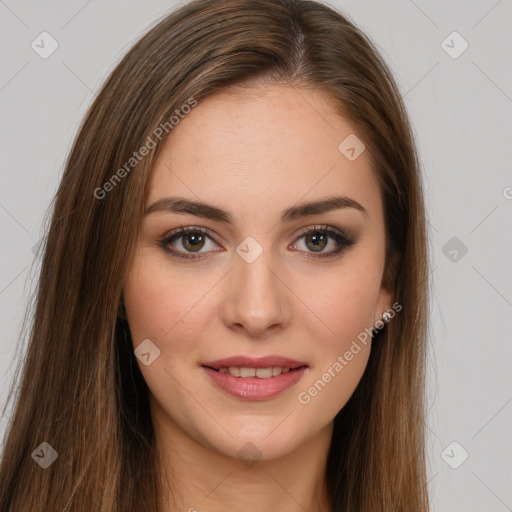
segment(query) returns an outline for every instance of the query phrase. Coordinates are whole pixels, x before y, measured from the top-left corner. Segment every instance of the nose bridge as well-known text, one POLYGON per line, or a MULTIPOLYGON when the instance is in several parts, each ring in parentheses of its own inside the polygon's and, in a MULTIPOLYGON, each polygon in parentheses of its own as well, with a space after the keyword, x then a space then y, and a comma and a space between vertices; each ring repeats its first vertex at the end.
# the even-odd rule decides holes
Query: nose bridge
POLYGON ((255 243, 254 239, 245 240, 237 249, 238 254, 234 261, 234 268, 230 275, 229 292, 225 302, 224 321, 232 325, 236 324, 244 327, 253 334, 261 335, 265 330, 277 324, 284 324, 288 322, 289 306, 286 302, 287 300, 286 288, 279 278, 277 256, 273 255, 271 249, 255 243))

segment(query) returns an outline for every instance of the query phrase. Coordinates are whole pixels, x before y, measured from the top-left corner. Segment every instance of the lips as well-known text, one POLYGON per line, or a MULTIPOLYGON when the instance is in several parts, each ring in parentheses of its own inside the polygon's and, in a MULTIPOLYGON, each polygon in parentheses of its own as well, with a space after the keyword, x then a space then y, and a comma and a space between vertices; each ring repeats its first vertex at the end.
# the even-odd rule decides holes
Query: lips
POLYGON ((200 367, 218 388, 230 395, 245 400, 265 400, 275 397, 294 385, 310 370, 307 363, 285 357, 274 355, 271 355, 259 358, 254 358, 247 356, 236 356, 205 362, 200 367), (255 376, 247 375, 249 368, 256 372, 255 376), (271 368, 273 375, 268 375, 271 368), (257 375, 262 372, 266 375, 257 375))
POLYGON ((279 395, 299 382, 305 373, 309 371, 308 367, 304 366, 289 371, 278 376, 267 378, 247 378, 237 377, 219 371, 203 365, 201 369, 210 379, 213 384, 219 389, 228 394, 239 399, 258 401, 271 399, 279 395))
POLYGON ((275 355, 271 355, 259 358, 254 358, 246 356, 235 356, 202 363, 202 366, 211 368, 215 370, 222 368, 235 367, 258 368, 278 367, 296 369, 303 366, 308 367, 307 363, 275 355))

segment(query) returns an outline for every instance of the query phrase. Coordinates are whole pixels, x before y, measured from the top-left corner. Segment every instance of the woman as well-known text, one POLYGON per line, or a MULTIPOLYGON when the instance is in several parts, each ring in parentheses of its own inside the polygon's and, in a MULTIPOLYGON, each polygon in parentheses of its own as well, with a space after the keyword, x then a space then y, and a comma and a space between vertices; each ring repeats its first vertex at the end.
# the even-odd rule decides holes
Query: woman
POLYGON ((1 461, 0 510, 111 511, 204 510, 427 511, 424 429, 424 376, 428 295, 425 215, 418 160, 407 116, 392 75, 369 40, 342 15, 314 1, 195 0, 167 16, 134 45, 109 77, 89 111, 72 148, 57 195, 47 237, 31 334, 19 391, 1 461))

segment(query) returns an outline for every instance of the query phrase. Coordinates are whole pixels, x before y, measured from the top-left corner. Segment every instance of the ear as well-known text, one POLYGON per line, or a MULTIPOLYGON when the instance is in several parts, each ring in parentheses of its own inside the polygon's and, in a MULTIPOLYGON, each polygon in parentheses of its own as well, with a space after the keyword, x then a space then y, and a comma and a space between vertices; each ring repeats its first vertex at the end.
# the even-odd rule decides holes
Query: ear
POLYGON ((395 251, 390 254, 384 270, 377 301, 377 305, 374 317, 374 323, 381 319, 381 315, 386 311, 393 308, 391 307, 395 301, 395 287, 398 268, 401 259, 399 254, 395 251))
POLYGON ((375 323, 379 320, 381 320, 381 315, 388 310, 392 309, 392 305, 394 301, 394 295, 387 287, 381 286, 378 297, 376 310, 374 314, 374 318, 373 322, 375 326, 375 323))

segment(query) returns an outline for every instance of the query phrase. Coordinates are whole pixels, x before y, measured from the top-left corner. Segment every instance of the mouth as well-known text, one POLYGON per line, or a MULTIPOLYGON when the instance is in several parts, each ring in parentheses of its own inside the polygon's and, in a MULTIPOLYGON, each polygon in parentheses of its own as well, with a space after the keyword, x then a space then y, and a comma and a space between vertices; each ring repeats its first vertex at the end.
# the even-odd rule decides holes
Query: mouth
POLYGON ((307 364, 294 367, 282 367, 278 366, 260 367, 238 367, 234 366, 226 367, 214 367, 205 365, 201 365, 205 368, 208 368, 219 373, 230 375, 237 378, 253 378, 264 379, 273 378, 289 372, 294 372, 298 370, 308 368, 307 364))
POLYGON ((265 358, 257 359, 242 357, 230 358, 202 364, 201 367, 216 387, 226 393, 237 398, 247 400, 265 400, 275 397, 298 382, 309 370, 309 365, 289 359, 270 356, 265 358))

